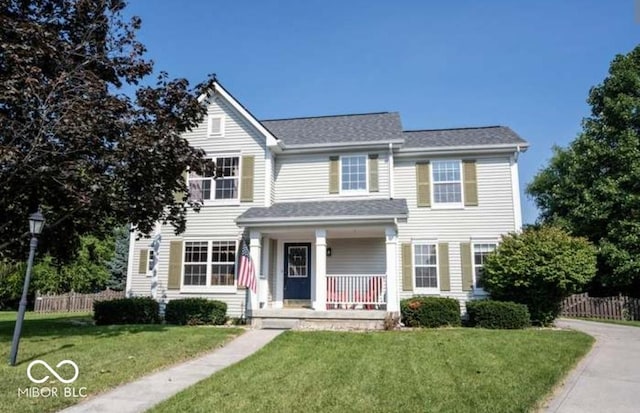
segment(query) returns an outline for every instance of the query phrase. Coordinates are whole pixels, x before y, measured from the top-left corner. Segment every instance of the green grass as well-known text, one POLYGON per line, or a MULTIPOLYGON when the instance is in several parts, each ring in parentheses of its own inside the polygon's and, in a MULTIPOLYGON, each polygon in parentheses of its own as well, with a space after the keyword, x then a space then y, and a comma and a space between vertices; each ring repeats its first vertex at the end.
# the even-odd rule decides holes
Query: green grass
MULTIPOLYGON (((157 325, 93 326, 89 314, 27 314, 19 349, 17 366, 9 367, 8 360, 16 316, 16 312, 0 312, 0 378, 0 412, 49 412, 76 403, 79 399, 61 397, 37 398, 18 397, 18 389, 34 386, 58 387, 60 395, 64 386, 86 387, 89 394, 94 394, 133 380, 158 369, 179 362, 220 346, 229 339, 240 334, 243 330, 227 328, 203 327, 184 327, 157 325), (28 364, 35 359, 44 360, 53 367, 62 360, 70 359, 79 366, 79 378, 72 384, 54 383, 35 385, 28 379, 26 372, 28 364)), ((49 373, 41 366, 32 368, 33 375, 39 378, 49 373)), ((73 369, 68 366, 60 368, 62 376, 67 378, 73 376, 73 369)))
POLYGON ((575 319, 577 319, 587 321, 599 322, 604 323, 622 325, 629 326, 640 327, 640 321, 636 320, 616 320, 610 319, 588 318, 583 318, 579 317, 575 319))
POLYGON ((590 348, 593 342, 591 337, 579 332, 543 330, 506 331, 475 329, 440 329, 404 332, 350 333, 324 332, 286 332, 254 355, 182 392, 156 407, 152 412, 244 412, 249 411, 272 412, 419 412, 526 412, 536 408, 558 382, 590 348))

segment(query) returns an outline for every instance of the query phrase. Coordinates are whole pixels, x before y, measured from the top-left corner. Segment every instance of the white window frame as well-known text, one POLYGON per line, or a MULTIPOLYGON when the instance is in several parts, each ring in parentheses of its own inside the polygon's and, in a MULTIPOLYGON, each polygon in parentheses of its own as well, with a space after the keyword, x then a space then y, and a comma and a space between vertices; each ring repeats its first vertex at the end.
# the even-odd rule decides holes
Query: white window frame
POLYGON ((356 153, 357 154, 340 155, 339 160, 339 195, 360 195, 369 193, 369 169, 368 154, 356 153), (344 158, 353 158, 356 157, 363 157, 365 165, 365 189, 343 189, 343 175, 342 171, 343 161, 344 158))
POLYGON ((154 250, 151 248, 149 248, 147 254, 147 274, 146 272, 147 277, 148 277, 152 276, 153 264, 153 260, 154 250))
POLYGON ((471 241, 471 255, 473 290, 474 294, 482 295, 487 294, 483 288, 477 286, 477 280, 476 273, 477 269, 481 268, 483 266, 475 264, 476 245, 494 245, 494 251, 498 246, 498 241, 494 239, 475 239, 471 241))
MULTIPOLYGON (((431 207, 434 209, 464 209, 464 179, 462 165, 462 161, 459 159, 437 159, 432 161, 429 169, 430 177, 430 185, 431 207), (434 178, 434 164, 440 162, 453 162, 457 163, 460 176, 460 202, 436 202, 435 191, 436 182, 434 178)), ((445 184, 458 183, 458 181, 446 181, 442 182, 437 182, 437 184, 445 184)))
MULTIPOLYGON (((414 292, 421 294, 430 294, 428 295, 440 294, 439 269, 439 265, 440 261, 438 243, 436 240, 414 240, 412 243, 412 275, 414 287, 414 292), (436 261, 435 265, 436 279, 436 287, 417 287, 416 276, 417 261, 416 258, 416 246, 422 246, 424 245, 433 246, 435 251, 436 261)), ((423 266, 420 267, 432 267, 431 265, 423 266)))
POLYGON ((199 238, 188 238, 183 240, 182 247, 182 259, 180 289, 180 293, 201 293, 205 292, 210 293, 235 293, 237 290, 238 253, 238 240, 234 237, 229 237, 199 238), (213 255, 212 247, 214 242, 230 242, 234 244, 236 253, 236 259, 234 263, 234 285, 210 285, 211 281, 212 271, 211 266, 215 263, 212 261, 213 255), (193 242, 207 242, 206 280, 205 285, 185 285, 184 282, 186 260, 184 260, 186 249, 186 244, 193 242))
POLYGON ((207 120, 207 136, 214 137, 225 137, 225 115, 208 115, 207 120), (214 132, 212 126, 214 118, 215 119, 220 121, 220 128, 218 133, 214 132))
MULTIPOLYGON (((239 153, 222 153, 209 156, 206 157, 213 160, 216 162, 218 158, 238 158, 238 173, 235 179, 237 179, 237 197, 230 199, 215 199, 216 187, 216 182, 219 181, 226 180, 222 178, 213 179, 216 177, 200 178, 194 178, 194 180, 200 180, 209 179, 211 182, 211 193, 212 199, 203 199, 203 205, 240 205, 240 199, 242 179, 241 180, 242 168, 242 155, 239 153)), ((190 172, 187 173, 187 187, 190 188, 190 180, 191 182, 190 172)))

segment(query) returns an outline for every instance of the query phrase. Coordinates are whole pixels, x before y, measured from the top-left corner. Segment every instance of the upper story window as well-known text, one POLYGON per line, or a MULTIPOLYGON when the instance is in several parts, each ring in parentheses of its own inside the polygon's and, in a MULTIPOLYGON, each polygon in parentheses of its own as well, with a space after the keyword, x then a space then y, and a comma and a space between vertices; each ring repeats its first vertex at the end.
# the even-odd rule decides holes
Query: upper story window
POLYGON ((208 115, 208 136, 224 136, 224 116, 220 115, 208 115))
POLYGON ((496 243, 477 243, 473 245, 473 281, 474 289, 483 289, 483 283, 482 279, 483 273, 483 266, 487 256, 496 249, 496 243))
POLYGON ((437 205, 447 206, 462 206, 462 183, 461 162, 456 160, 447 160, 445 161, 432 161, 432 168, 433 196, 433 203, 437 205))
POLYGON ((239 185, 239 167, 240 159, 237 155, 230 157, 219 157, 215 158, 216 168, 216 179, 212 176, 202 176, 192 172, 189 175, 189 192, 191 200, 203 202, 206 201, 222 201, 226 200, 237 201, 239 193, 238 187, 239 185))
POLYGON ((364 155, 355 155, 351 156, 341 156, 341 192, 362 191, 367 191, 367 157, 364 155))

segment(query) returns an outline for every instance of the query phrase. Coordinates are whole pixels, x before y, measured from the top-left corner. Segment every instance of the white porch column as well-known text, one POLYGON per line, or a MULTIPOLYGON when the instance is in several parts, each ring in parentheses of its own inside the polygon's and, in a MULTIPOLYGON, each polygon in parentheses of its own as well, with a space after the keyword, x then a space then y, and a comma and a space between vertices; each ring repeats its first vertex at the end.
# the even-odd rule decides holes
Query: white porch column
POLYGON ((322 229, 316 229, 316 235, 315 246, 316 246, 315 269, 315 295, 313 303, 313 307, 315 310, 322 311, 326 310, 326 234, 326 230, 322 229))
POLYGON ((257 280, 256 279, 257 290, 256 294, 249 290, 250 298, 250 309, 253 310, 259 309, 258 299, 261 295, 262 290, 261 279, 262 258, 261 249, 261 233, 257 231, 250 231, 250 255, 253 262, 254 267, 257 280))
POLYGON ((388 227, 385 229, 386 243, 386 265, 387 287, 387 312, 399 312, 398 278, 397 273, 397 248, 398 244, 397 231, 394 227, 388 227))

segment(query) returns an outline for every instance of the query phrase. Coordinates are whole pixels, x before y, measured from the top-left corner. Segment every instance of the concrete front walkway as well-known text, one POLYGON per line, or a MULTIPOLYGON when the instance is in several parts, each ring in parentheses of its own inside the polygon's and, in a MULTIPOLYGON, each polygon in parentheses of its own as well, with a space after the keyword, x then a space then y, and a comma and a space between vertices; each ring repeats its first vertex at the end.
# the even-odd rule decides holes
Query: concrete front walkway
POLYGON ((143 412, 153 406, 222 369, 243 359, 257 351, 280 334, 284 330, 250 330, 227 344, 223 347, 208 354, 145 377, 119 387, 64 410, 61 412, 68 413, 88 412, 113 413, 126 413, 143 412))
POLYGON ((591 351, 570 375, 562 387, 548 405, 547 412, 571 413, 606 412, 640 412, 640 328, 587 321, 562 319, 557 322, 558 327, 575 329, 586 333, 597 339, 591 351))

